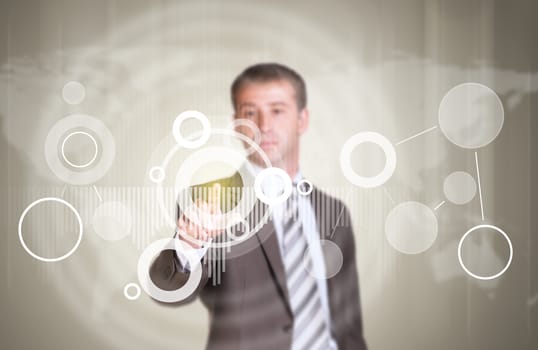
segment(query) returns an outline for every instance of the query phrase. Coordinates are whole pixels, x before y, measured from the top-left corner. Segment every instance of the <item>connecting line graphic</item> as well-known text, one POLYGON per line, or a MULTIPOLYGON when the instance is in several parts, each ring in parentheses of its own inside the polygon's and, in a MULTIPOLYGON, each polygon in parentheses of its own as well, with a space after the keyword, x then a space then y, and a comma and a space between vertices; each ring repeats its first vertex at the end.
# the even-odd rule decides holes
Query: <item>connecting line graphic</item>
POLYGON ((395 201, 386 188, 387 187, 382 186, 384 187, 382 187, 384 191, 392 203, 392 204, 396 204, 396 202, 395 201))
POLYGON ((481 184, 479 168, 478 160, 478 156, 476 150, 475 152, 475 160, 477 176, 480 204, 482 221, 483 220, 484 222, 483 198, 482 197, 481 184))
POLYGON ((99 199, 100 202, 103 202, 103 200, 95 185, 92 186, 96 194, 99 199))
POLYGON ((445 205, 445 200, 442 201, 442 202, 437 205, 434 209, 434 211, 435 211, 440 208, 444 203, 445 205))
POLYGON ((418 133, 407 138, 396 143, 395 142, 395 146, 397 146, 401 144, 411 140, 415 138, 433 130, 437 128, 437 125, 434 126, 418 133))
POLYGON ((67 188, 67 184, 65 184, 62 189, 60 196, 62 199, 64 196, 65 192, 67 188))

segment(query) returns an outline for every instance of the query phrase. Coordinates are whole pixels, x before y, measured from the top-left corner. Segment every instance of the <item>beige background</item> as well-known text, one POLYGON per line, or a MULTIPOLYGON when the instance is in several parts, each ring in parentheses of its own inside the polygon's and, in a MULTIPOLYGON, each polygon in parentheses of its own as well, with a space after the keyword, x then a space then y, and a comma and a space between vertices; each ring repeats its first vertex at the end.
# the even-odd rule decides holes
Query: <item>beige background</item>
MULTIPOLYGON (((538 309, 536 185, 530 181, 536 177, 538 86, 536 5, 531 1, 241 1, 14 1, 0 4, 0 92, 2 185, 1 224, 2 349, 203 349, 209 319, 199 302, 182 308, 162 308, 143 295, 134 302, 123 297, 123 286, 136 280, 137 256, 150 241, 170 235, 155 209, 153 188, 146 171, 163 157, 171 143, 170 130, 174 117, 185 109, 197 109, 207 114, 214 126, 226 126, 230 117, 229 86, 234 76, 252 62, 279 61, 297 69, 307 81, 312 122, 303 144, 301 170, 317 185, 345 199, 352 211, 358 248, 365 335, 371 349, 534 349, 538 347, 538 309), (475 174, 474 152, 454 146, 438 129, 397 147, 398 163, 395 174, 383 188, 366 190, 353 187, 341 174, 338 158, 343 142, 358 131, 373 130, 396 142, 437 124, 438 103, 451 87, 464 82, 480 82, 497 91, 505 110, 504 128, 494 142, 479 150, 485 222, 501 227, 510 235, 515 255, 508 272, 494 281, 480 282, 466 276, 457 263, 456 244, 466 229, 482 222, 478 197, 463 207, 447 203, 436 211, 440 230, 433 247, 420 255, 405 255, 393 250, 384 237, 384 219, 396 203, 414 199, 433 208, 443 200, 443 179, 455 169, 475 174), (121 241, 109 242, 96 235, 90 222, 98 202, 91 186, 67 187, 51 173, 44 159, 43 143, 54 122, 71 113, 86 113, 104 121, 114 136, 117 154, 111 170, 94 185, 105 200, 121 200, 132 213, 132 233, 121 241), (43 196, 58 196, 62 193, 80 211, 85 227, 83 242, 73 255, 60 263, 43 263, 31 258, 22 248, 16 232, 20 214, 29 203, 43 196), (86 99, 78 106, 69 106, 62 99, 62 86, 73 79, 86 86, 86 99)), ((36 250, 53 254, 73 245, 75 235, 59 235, 58 222, 46 209, 35 214, 30 232, 36 250)), ((382 154, 373 147, 354 160, 357 168, 367 172, 382 164, 382 154)), ((506 242, 494 241, 489 252, 473 257, 492 264, 506 261, 506 242)), ((70 225, 68 212, 61 212, 62 228, 70 225)))

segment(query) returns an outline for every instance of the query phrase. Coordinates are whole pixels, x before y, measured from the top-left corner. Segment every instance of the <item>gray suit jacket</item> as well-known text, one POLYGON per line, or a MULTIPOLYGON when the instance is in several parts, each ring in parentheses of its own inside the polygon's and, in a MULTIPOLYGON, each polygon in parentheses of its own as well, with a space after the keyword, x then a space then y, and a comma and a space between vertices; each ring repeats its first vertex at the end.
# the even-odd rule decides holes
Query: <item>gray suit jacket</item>
MULTIPOLYGON (((270 220, 252 237, 240 244, 232 246, 224 259, 225 270, 216 284, 217 275, 213 273, 210 277, 208 267, 211 262, 202 264, 202 280, 197 290, 187 299, 176 304, 188 303, 199 297, 210 313, 210 329, 207 342, 207 349, 231 349, 260 350, 291 349, 293 317, 290 307, 284 268, 274 227, 270 220)), ((314 188, 310 195, 321 239, 329 239, 341 249, 343 256, 343 265, 340 271, 327 281, 327 287, 331 319, 331 332, 340 350, 352 349, 357 350, 366 349, 363 333, 354 237, 349 212, 342 202, 314 188)), ((179 288, 188 280, 189 272, 182 268, 175 250, 163 250, 155 260, 150 269, 150 276, 155 284, 164 290, 174 290, 179 288)), ((237 174, 229 178, 217 181, 224 187, 242 185, 240 178, 237 174)), ((255 210, 265 210, 266 206, 257 201, 255 210)), ((222 259, 223 254, 213 253, 214 259, 222 259)))

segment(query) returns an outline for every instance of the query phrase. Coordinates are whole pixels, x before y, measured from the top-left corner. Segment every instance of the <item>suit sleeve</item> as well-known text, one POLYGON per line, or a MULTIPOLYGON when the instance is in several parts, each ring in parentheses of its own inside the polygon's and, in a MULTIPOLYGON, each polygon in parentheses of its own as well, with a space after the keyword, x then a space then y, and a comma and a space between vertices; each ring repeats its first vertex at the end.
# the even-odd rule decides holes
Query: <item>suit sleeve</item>
POLYGON ((344 206, 345 215, 347 216, 347 220, 349 223, 349 235, 347 235, 347 240, 346 251, 347 259, 345 263, 348 271, 347 278, 349 282, 347 296, 348 300, 346 304, 350 306, 349 312, 347 315, 348 326, 345 338, 345 349, 367 350, 367 346, 364 337, 359 284, 359 279, 356 258, 356 249, 353 228, 351 222, 351 217, 348 209, 344 206))

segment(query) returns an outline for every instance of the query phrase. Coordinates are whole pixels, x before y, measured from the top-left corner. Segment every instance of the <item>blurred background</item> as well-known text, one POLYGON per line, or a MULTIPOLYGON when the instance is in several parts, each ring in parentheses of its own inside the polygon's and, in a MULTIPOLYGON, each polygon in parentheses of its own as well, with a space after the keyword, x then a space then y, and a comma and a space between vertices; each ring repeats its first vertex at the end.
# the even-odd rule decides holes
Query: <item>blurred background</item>
MULTIPOLYGON (((172 231, 162 213, 155 184, 147 177, 152 167, 160 164, 175 143, 170 130, 175 117, 184 110, 201 110, 214 127, 225 128, 231 122, 230 85, 235 76, 252 63, 275 61, 291 66, 305 77, 312 125, 303 140, 301 168, 304 175, 322 189, 343 199, 351 210, 356 239, 365 334, 370 349, 538 349, 538 244, 537 233, 538 123, 534 115, 538 109, 538 26, 533 17, 538 11, 535 1, 450 0, 354 1, 105 1, 7 0, 0 4, 0 157, 2 164, 0 218, 2 349, 203 349, 208 327, 208 315, 199 301, 179 309, 160 306, 144 294, 132 301, 123 294, 128 283, 138 283, 137 264, 142 250, 156 239, 169 237, 172 231), (394 174, 383 186, 366 190, 350 183, 341 170, 339 156, 345 141, 360 131, 375 131, 394 143, 398 162, 394 174), (492 280, 475 279, 464 271, 458 259, 458 244, 467 231, 483 223, 505 231, 514 251, 507 271, 492 280), (485 100, 483 110, 496 118, 489 126, 468 124, 471 130, 457 130, 457 123, 468 123, 464 109, 451 116, 474 92, 485 100), (392 229, 413 214, 422 219, 400 229, 424 234, 418 247, 405 247, 390 238, 392 229), (26 252, 19 237, 19 219, 31 203, 20 229, 28 249, 41 257, 70 256, 58 262, 40 261, 26 252), (51 201, 34 203, 43 197, 61 197, 74 207, 51 201), (84 232, 78 246, 79 222, 72 209, 78 212, 84 232), (87 131, 66 135, 77 124, 87 131), (79 167, 65 172, 67 158, 79 167), (64 151, 63 163, 50 156, 64 151), (477 147, 465 147, 464 140, 472 140, 477 147), (80 116, 55 124, 71 114, 80 116), (424 250, 407 255, 407 249, 424 250), (459 132, 463 140, 450 139, 459 132)), ((495 275, 506 267, 510 257, 509 241, 493 229, 479 228, 467 236, 461 250, 465 266, 479 276, 495 275)), ((349 161, 357 172, 368 177, 381 171, 386 157, 378 146, 365 143, 356 148, 349 161)), ((163 182, 164 210, 173 210, 173 178, 163 182)), ((170 166, 178 167, 190 152, 178 151, 170 166)), ((200 125, 189 121, 181 131, 196 130, 200 125)))

